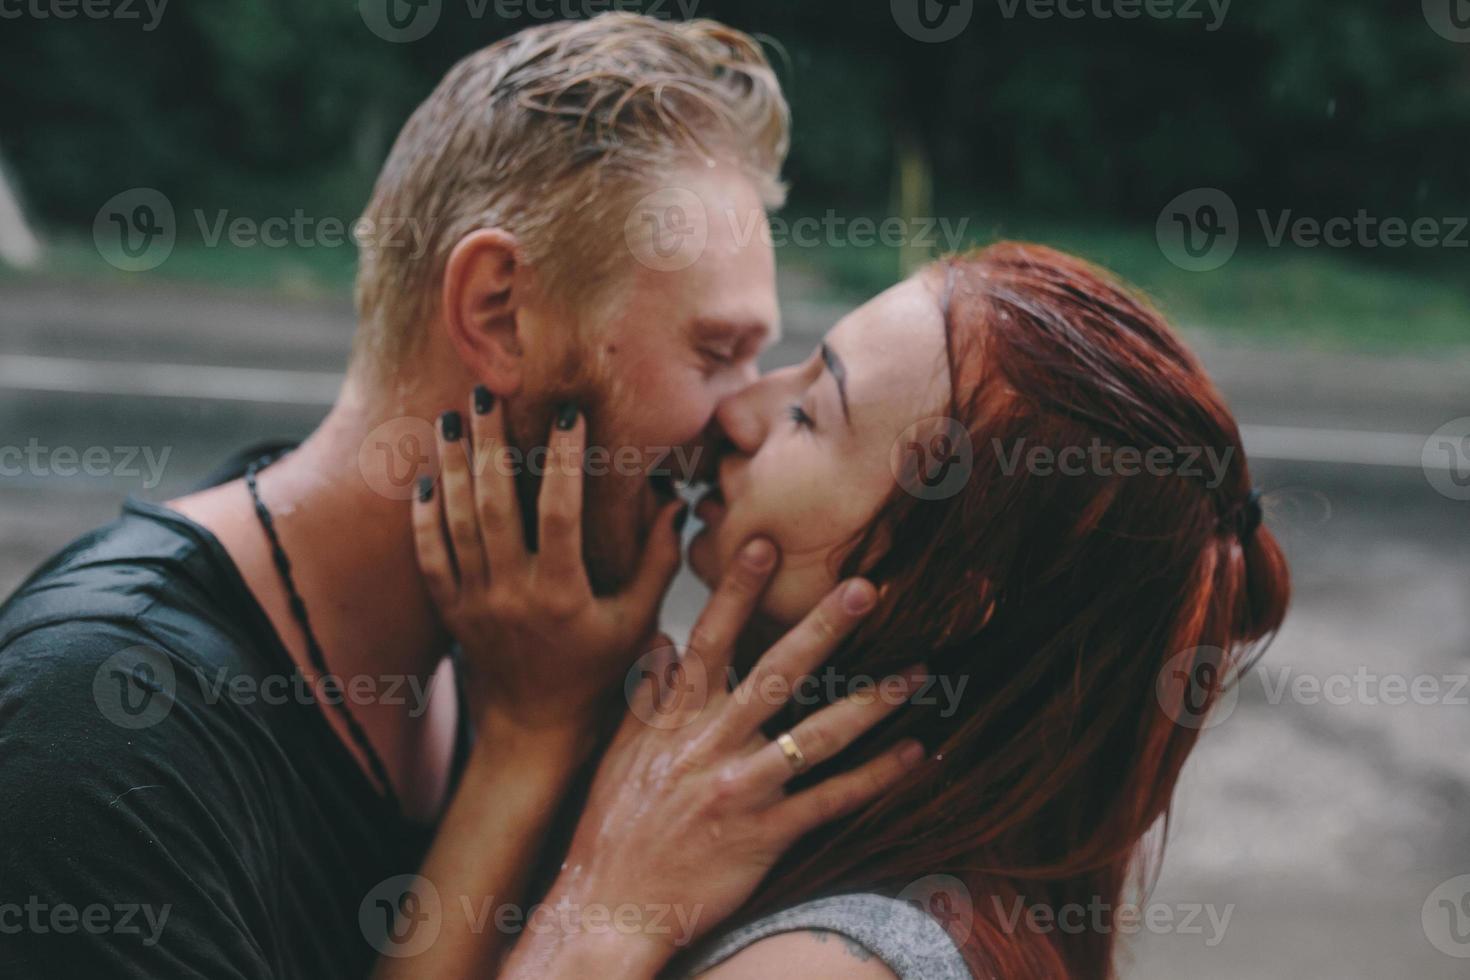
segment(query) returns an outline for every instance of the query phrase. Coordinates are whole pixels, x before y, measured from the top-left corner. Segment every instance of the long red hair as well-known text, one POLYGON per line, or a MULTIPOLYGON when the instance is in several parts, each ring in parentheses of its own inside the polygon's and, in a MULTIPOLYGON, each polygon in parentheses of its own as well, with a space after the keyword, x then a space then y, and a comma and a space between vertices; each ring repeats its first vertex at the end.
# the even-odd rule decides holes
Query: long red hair
MULTIPOLYGON (((1201 729, 1197 720, 1226 677, 1281 625, 1290 592, 1285 560, 1270 531, 1249 522, 1251 479, 1235 421, 1201 366, 1153 307, 1101 268, 1035 244, 1004 243, 938 263, 924 273, 945 313, 953 401, 949 413, 971 436, 974 469, 956 495, 931 500, 897 489, 843 559, 840 575, 863 574, 885 588, 879 607, 829 664, 843 675, 881 677, 922 659, 933 674, 968 679, 957 711, 944 718, 944 705, 906 705, 836 765, 848 766, 907 736, 922 738, 932 757, 891 794, 795 846, 744 909, 746 918, 816 896, 858 889, 898 893, 921 876, 944 873, 961 879, 973 900, 973 921, 957 939, 976 976, 1110 978, 1114 975, 1114 910, 1132 885, 1146 880, 1143 837, 1168 811, 1176 781, 1201 729), (1228 464, 1219 483, 1189 472, 1120 474, 1105 466, 1059 476, 1014 466, 1013 447, 1090 447, 1096 440, 1109 447, 1210 449, 1228 464), (1105 910, 1083 930, 1032 931, 1009 918, 1018 901, 1054 911, 1074 905, 1105 910), (1161 673, 1180 666, 1204 686, 1186 690, 1160 683, 1161 673)), ((789 728, 799 708, 777 722, 789 728)))

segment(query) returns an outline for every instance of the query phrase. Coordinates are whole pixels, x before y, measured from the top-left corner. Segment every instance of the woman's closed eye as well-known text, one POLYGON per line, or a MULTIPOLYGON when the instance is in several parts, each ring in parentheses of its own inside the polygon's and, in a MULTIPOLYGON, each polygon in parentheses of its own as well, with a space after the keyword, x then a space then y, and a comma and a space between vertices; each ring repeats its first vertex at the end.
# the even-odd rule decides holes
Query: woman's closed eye
POLYGON ((788 407, 787 412, 789 416, 798 428, 804 428, 810 430, 815 429, 815 419, 799 404, 793 403, 788 407))

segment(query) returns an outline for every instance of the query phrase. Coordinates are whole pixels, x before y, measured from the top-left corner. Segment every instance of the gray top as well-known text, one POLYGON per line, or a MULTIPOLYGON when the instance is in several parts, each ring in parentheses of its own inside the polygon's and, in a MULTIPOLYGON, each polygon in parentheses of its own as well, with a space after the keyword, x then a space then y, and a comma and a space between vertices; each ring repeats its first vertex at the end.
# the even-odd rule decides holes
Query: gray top
POLYGON ((781 933, 808 930, 833 932, 852 939, 883 961, 900 980, 974 980, 952 939, 938 922, 909 903, 873 893, 854 893, 812 901, 783 910, 717 937, 699 949, 693 962, 674 971, 676 977, 692 977, 710 969, 759 940, 781 933))

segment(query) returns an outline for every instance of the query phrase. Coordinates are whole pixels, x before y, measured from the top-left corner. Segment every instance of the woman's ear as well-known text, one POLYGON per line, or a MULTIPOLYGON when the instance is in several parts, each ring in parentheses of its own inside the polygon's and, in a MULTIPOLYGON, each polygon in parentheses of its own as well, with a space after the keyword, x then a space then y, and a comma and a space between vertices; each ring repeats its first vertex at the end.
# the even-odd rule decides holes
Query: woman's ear
POLYGON ((515 285, 521 261, 516 236, 499 228, 472 231, 456 244, 446 264, 442 298, 442 316, 452 347, 470 371, 499 396, 509 396, 520 388, 523 372, 523 349, 517 323, 519 297, 515 285))

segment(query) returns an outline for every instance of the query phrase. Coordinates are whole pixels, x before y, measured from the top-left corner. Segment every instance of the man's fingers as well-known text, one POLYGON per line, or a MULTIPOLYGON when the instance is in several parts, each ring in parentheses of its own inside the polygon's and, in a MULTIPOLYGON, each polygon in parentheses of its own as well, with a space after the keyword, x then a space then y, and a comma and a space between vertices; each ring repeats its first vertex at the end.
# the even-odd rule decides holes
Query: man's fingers
POLYGON ((761 749, 749 760, 751 778, 763 786, 781 786, 800 771, 817 766, 833 758, 905 703, 922 685, 927 674, 923 668, 916 668, 852 692, 846 697, 804 719, 787 733, 803 762, 799 768, 778 742, 771 742, 761 749))
POLYGON ((698 656, 709 676, 724 676, 730 661, 736 638, 748 620, 777 565, 779 555, 775 545, 766 538, 752 538, 738 550, 735 559, 726 571, 689 634, 688 655, 698 656))
POLYGON ((777 804, 770 812, 769 818, 783 839, 792 841, 825 824, 856 811, 900 782, 924 757, 923 746, 915 740, 906 740, 883 754, 854 770, 834 776, 777 804))
POLYGON ((436 493, 433 477, 421 477, 411 506, 413 533, 418 564, 432 599, 442 608, 450 608, 458 591, 454 571, 442 529, 440 495, 436 493))
POLYGON ((583 457, 586 428, 585 416, 569 402, 556 409, 551 436, 548 440, 546 464, 538 499, 537 575, 543 587, 591 593, 582 559, 583 457))
POLYGON ((442 495, 445 519, 462 590, 473 592, 482 588, 485 580, 484 559, 478 524, 474 511, 473 491, 469 469, 468 443, 463 430, 463 418, 458 411, 446 411, 440 416, 436 430, 436 440, 441 466, 440 491, 442 495))
POLYGON ((876 601, 876 589, 864 579, 851 579, 838 585, 795 627, 779 640, 757 663, 732 695, 723 720, 733 738, 748 738, 783 705, 761 696, 763 690, 793 691, 798 680, 817 669, 872 608, 876 601))
POLYGON ((626 636, 640 638, 654 620, 663 598, 680 566, 679 536, 687 510, 687 505, 677 502, 667 505, 657 518, 647 541, 635 578, 622 593, 613 599, 615 616, 619 621, 626 636))
POLYGON ((524 565, 526 558, 525 538, 515 484, 514 458, 507 441, 504 402, 483 386, 478 386, 472 395, 473 481, 476 511, 490 576, 515 575, 524 565))

